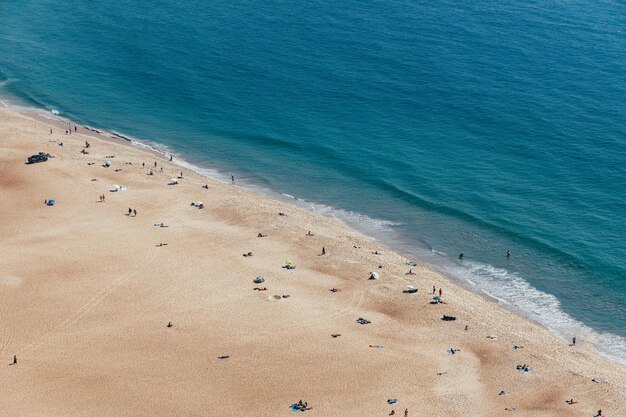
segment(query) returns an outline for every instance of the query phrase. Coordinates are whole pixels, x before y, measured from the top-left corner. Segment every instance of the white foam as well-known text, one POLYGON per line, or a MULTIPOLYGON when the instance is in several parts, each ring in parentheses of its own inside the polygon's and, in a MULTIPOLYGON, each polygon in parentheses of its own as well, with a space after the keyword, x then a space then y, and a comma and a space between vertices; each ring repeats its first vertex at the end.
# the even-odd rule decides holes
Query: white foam
POLYGON ((594 344, 598 351, 608 357, 622 364, 626 364, 626 339, 612 333, 598 333, 588 326, 569 315, 561 307, 561 303, 554 295, 543 292, 534 287, 518 274, 480 262, 465 261, 461 264, 456 264, 452 262, 443 266, 434 266, 446 275, 459 278, 471 284, 474 288, 487 294, 510 308, 519 312, 544 325, 567 341, 574 335, 582 335, 581 339, 594 344))

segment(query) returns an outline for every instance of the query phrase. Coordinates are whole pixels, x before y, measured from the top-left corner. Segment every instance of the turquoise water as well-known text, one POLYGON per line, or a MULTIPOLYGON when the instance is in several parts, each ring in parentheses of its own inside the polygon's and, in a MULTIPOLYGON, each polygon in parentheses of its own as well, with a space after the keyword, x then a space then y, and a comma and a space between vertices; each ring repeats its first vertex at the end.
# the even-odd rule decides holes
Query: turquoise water
POLYGON ((3 2, 0 6, 0 94, 14 103, 51 110, 82 123, 119 132, 168 149, 190 163, 228 175, 234 173, 243 184, 292 196, 298 204, 335 216, 408 254, 493 296, 569 338, 574 332, 609 356, 626 362, 626 224, 622 219, 626 211, 626 4, 618 2, 551 1, 451 1, 343 2, 231 1, 194 2, 187 0, 63 2, 40 0, 3 2))

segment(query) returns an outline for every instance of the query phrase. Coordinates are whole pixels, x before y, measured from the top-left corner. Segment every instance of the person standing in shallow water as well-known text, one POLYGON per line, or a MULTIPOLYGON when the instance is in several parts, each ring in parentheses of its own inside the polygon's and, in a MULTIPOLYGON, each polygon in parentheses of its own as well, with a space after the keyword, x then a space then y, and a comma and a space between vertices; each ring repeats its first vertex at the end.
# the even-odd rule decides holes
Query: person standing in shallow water
POLYGON ((507 250, 506 257, 507 255, 507 259, 510 259, 511 254, 510 250, 507 250))
POLYGON ((460 253, 459 258, 459 260, 463 260, 464 256, 464 254, 462 253, 460 253))

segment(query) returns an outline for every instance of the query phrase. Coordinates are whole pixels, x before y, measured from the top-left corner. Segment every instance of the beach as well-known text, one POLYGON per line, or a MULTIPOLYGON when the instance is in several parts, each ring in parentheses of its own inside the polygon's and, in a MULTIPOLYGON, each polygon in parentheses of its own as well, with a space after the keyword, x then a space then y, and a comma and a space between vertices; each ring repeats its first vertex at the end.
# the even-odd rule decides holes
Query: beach
POLYGON ((156 153, 79 128, 67 135, 64 126, 5 109, 0 109, 0 251, 0 377, 2 381, 1 416, 268 416, 291 415, 294 402, 307 401, 307 416, 385 416, 390 414, 416 416, 593 416, 600 408, 607 417, 626 415, 626 373, 624 367, 598 354, 593 347, 599 342, 579 336, 575 347, 537 324, 421 265, 407 265, 407 259, 330 217, 325 217, 225 182, 209 179, 166 160, 156 153), (26 164, 26 157, 41 152, 54 156, 43 163, 26 164), (128 187, 111 193, 113 185, 128 187), (441 288, 441 303, 433 300, 441 288), (525 364, 528 372, 515 369, 525 364), (374 271, 379 279, 368 279, 374 271))

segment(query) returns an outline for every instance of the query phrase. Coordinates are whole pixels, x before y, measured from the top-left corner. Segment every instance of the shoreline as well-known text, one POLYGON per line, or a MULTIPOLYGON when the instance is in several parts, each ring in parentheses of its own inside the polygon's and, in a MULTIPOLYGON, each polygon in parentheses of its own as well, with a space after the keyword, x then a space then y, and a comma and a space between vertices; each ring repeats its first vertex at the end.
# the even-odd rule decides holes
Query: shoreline
MULTIPOLYGON (((218 168, 205 168, 188 162, 179 155, 175 155, 173 162, 168 160, 167 154, 173 154, 166 146, 148 140, 133 138, 117 132, 76 123, 72 120, 47 109, 15 104, 5 98, 0 100, 0 108, 16 112, 44 123, 63 129, 67 123, 83 128, 82 134, 98 139, 147 152, 170 163, 191 171, 210 180, 227 184, 227 175, 218 168)), ((395 225, 391 221, 375 219, 363 214, 350 212, 302 199, 244 180, 242 189, 309 211, 314 214, 339 220, 347 227, 378 242, 407 259, 415 260, 413 255, 408 254, 398 248, 394 248, 392 243, 394 231, 389 227, 395 225), (383 230, 378 232, 383 234, 384 238, 380 239, 372 229, 349 220, 351 215, 365 218, 372 222, 381 223, 383 230), (325 208, 329 213, 322 213, 320 207, 325 208)), ((508 310, 521 317, 546 329, 563 341, 567 341, 567 336, 559 332, 549 324, 542 322, 540 318, 533 317, 533 313, 510 303, 491 294, 468 279, 462 279, 446 272, 444 268, 423 259, 417 259, 418 265, 429 269, 433 272, 439 274, 490 302, 508 310)), ((579 333, 590 335, 590 339, 599 340, 606 336, 619 339, 618 343, 624 343, 620 336, 610 333, 602 333, 562 311, 568 318, 583 326, 579 333)), ((618 356, 616 352, 602 351, 594 342, 594 348, 597 353, 618 364, 626 366, 626 357, 618 356)), ((441 254, 448 264, 455 261, 447 255, 441 254)), ((533 289, 532 285, 528 284, 533 289)))
POLYGON ((48 136, 47 123, 7 109, 0 109, 0 141, 7 163, 0 167, 1 230, 7 237, 2 249, 8 256, 1 261, 3 306, 1 354, 19 356, 19 365, 3 369, 10 390, 1 404, 16 415, 122 415, 205 415, 207 409, 221 415, 235 415, 242 401, 254 405, 253 415, 279 415, 290 413, 285 407, 303 397, 318 415, 388 415, 386 399, 400 397, 400 405, 420 414, 439 416, 505 415, 505 408, 514 408, 526 415, 585 416, 602 407, 608 416, 624 413, 625 368, 599 355, 584 338, 573 348, 545 328, 419 263, 413 268, 416 275, 407 275, 407 258, 334 218, 325 217, 279 200, 209 178, 158 158, 165 171, 146 175, 155 154, 121 141, 94 139, 88 155, 82 153, 85 134, 48 136), (24 165, 26 155, 44 148, 57 157, 43 164, 24 165), (431 304, 431 286, 443 288, 445 304, 431 304), (264 275, 269 292, 253 291, 253 277, 264 275), (515 371, 515 365, 525 363, 534 369, 528 376, 515 371), (108 193, 111 184, 128 184, 128 191, 108 193), (182 169, 184 177, 177 186, 165 185, 182 169), (116 155, 109 169, 99 166, 105 155, 116 155), (43 198, 56 198, 56 207, 42 206, 43 198), (581 402, 576 408, 563 404, 571 396, 581 402), (128 206, 139 210, 137 217, 123 215, 128 206), (204 201, 204 209, 191 208, 188 201, 204 201), (287 260, 298 266, 294 272, 281 267, 287 260), (370 271, 379 271, 381 280, 367 280, 370 271), (403 293, 408 284, 419 290, 417 295, 403 293), (442 314, 458 317, 457 321, 441 321, 442 314), (98 203, 96 195, 106 193, 106 204, 98 203), (357 317, 372 321, 366 325, 355 324, 357 317), (249 250, 256 255, 249 260, 240 255, 249 250), (170 228, 153 227, 165 221, 170 228), (79 408, 69 399, 82 400, 79 408), (499 397, 500 389, 512 394, 499 397), (460 349, 454 356, 445 350, 460 349), (262 231, 268 238, 254 237, 262 231), (333 286, 344 291, 331 293, 333 286))

